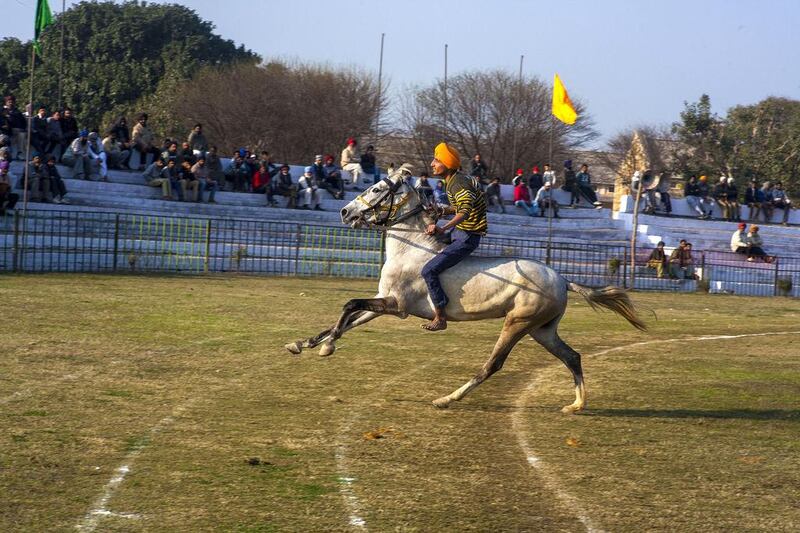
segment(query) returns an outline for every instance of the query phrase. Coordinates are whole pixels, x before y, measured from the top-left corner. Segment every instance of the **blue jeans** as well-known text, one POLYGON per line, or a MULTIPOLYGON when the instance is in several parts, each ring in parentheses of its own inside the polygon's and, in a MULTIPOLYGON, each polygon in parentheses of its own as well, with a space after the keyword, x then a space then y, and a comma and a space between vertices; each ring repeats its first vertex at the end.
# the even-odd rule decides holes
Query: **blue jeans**
POLYGON ((480 243, 481 235, 476 233, 469 233, 455 228, 452 234, 452 242, 422 268, 422 276, 426 283, 434 306, 438 308, 445 308, 449 300, 442 287, 438 277, 441 273, 457 264, 472 253, 480 243))
POLYGON ((201 180, 200 200, 202 203, 202 196, 204 191, 209 191, 208 203, 214 201, 216 191, 218 191, 219 185, 217 181, 211 181, 201 180))
POLYGON ((516 206, 521 208, 525 210, 530 216, 537 216, 539 210, 537 204, 532 204, 521 200, 515 202, 516 206))

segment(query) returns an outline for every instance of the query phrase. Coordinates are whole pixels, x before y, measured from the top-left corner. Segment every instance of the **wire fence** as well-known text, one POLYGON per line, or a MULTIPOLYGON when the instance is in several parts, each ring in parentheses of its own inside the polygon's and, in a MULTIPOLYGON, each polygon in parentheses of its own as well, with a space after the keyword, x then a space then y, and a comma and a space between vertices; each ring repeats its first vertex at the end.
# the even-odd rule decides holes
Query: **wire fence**
MULTIPOLYGON (((378 278, 385 255, 383 234, 374 231, 318 225, 250 220, 200 218, 66 210, 28 210, 26 219, 18 210, 13 217, 0 218, 0 272, 150 272, 195 274, 229 272, 286 276, 330 276, 348 278, 378 278)), ((695 251, 690 268, 667 267, 659 278, 656 270, 647 266, 651 249, 639 248, 632 262, 628 246, 585 243, 561 240, 548 244, 542 240, 497 236, 489 234, 476 252, 478 256, 536 260, 549 265, 571 281, 590 286, 616 285, 641 290, 688 291, 703 290, 711 292, 769 296, 780 295, 800 296, 800 257, 785 255, 749 262, 744 255, 717 251, 695 251)))

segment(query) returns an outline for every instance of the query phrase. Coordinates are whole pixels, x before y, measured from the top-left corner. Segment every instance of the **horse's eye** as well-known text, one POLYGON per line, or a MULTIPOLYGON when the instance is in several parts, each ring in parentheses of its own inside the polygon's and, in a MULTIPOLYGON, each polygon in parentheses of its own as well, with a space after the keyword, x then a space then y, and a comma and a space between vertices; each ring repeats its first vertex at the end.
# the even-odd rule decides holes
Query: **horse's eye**
POLYGON ((372 192, 377 194, 380 190, 378 187, 374 187, 372 190, 372 192))

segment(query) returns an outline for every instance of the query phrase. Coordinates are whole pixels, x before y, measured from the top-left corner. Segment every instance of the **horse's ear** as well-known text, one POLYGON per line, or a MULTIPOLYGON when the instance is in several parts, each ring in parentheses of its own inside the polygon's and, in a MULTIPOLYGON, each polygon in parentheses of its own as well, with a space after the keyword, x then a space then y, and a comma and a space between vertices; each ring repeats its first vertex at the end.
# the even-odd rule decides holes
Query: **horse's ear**
POLYGON ((413 176, 413 165, 409 163, 404 163, 395 169, 387 176, 391 179, 404 180, 408 178, 413 176))

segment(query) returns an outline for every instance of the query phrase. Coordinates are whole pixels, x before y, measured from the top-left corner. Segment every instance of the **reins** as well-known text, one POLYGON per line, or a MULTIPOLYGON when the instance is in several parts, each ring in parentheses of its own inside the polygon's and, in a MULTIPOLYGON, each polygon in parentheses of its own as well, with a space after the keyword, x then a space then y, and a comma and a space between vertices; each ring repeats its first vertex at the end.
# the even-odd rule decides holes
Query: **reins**
POLYGON ((404 180, 400 179, 395 183, 387 177, 380 181, 387 183, 388 188, 385 194, 380 197, 372 204, 367 204, 360 195, 357 199, 368 206, 362 214, 370 213, 387 212, 384 218, 378 222, 373 223, 362 218, 362 224, 365 224, 367 229, 372 229, 377 231, 386 232, 390 230, 414 233, 425 233, 425 230, 420 230, 405 228, 395 228, 394 226, 419 214, 425 211, 427 201, 422 197, 422 193, 413 187, 411 189, 416 193, 420 203, 410 211, 397 218, 392 218, 394 213, 401 207, 407 203, 411 193, 409 192, 406 197, 400 202, 395 205, 395 198, 400 189, 406 184, 404 180), (389 197, 389 207, 382 206, 387 197, 389 197))

